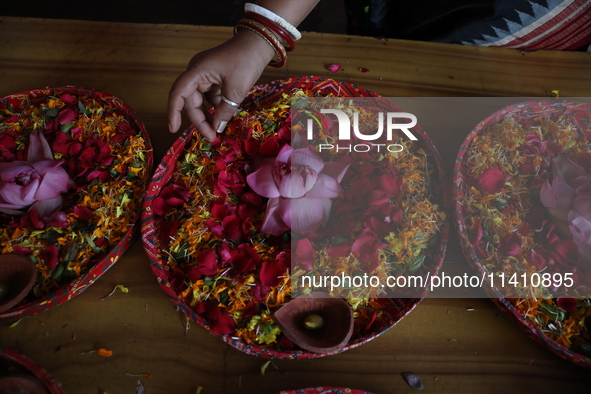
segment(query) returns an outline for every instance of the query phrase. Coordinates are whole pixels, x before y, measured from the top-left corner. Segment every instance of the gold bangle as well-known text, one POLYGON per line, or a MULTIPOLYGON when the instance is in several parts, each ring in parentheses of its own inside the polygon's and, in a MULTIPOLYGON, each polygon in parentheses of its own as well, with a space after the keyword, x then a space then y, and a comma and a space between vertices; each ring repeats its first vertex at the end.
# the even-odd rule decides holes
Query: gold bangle
POLYGON ((273 31, 262 24, 250 18, 246 18, 239 21, 234 30, 234 35, 239 28, 244 28, 254 32, 264 39, 274 49, 277 60, 271 60, 269 63, 270 66, 279 68, 285 65, 287 60, 287 53, 285 47, 281 43, 273 31))

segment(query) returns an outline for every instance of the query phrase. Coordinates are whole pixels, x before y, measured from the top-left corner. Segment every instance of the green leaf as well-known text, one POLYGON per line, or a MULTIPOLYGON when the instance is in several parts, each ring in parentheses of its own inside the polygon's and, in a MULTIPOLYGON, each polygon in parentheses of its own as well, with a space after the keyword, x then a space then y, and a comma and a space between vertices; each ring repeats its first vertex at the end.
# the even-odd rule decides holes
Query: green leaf
POLYGON ((407 267, 408 271, 412 273, 418 271, 423 265, 426 255, 422 253, 420 253, 420 254, 412 259, 409 263, 407 267))
POLYGON ((60 130, 67 133, 68 132, 75 126, 75 122, 69 122, 65 124, 63 124, 60 128, 60 130))
POLYGON ((57 117, 59 110, 56 108, 49 108, 46 113, 47 116, 53 118, 57 117))
POLYGON ((56 231, 52 229, 48 229, 50 230, 47 230, 43 233, 42 238, 49 242, 51 244, 57 245, 57 240, 60 236, 60 234, 56 231))
POLYGON ((81 101, 78 101, 78 107, 81 112, 86 116, 90 116, 90 112, 88 110, 83 104, 81 101))
POLYGON ((436 234, 429 238, 427 245, 427 248, 432 248, 436 246, 439 242, 439 234, 436 234))
POLYGON ((263 129, 266 131, 271 131, 275 130, 277 126, 277 122, 270 120, 266 120, 263 125, 263 129))
POLYGON ((496 198, 491 202, 494 207, 495 207, 500 211, 501 211, 505 209, 507 205, 507 201, 505 199, 501 198, 496 198))
POLYGON ((583 352, 583 354, 588 355, 586 356, 591 356, 591 342, 584 342, 586 343, 582 343, 580 346, 583 352))
POLYGON ((348 238, 343 236, 335 236, 330 238, 330 244, 332 247, 341 245, 347 242, 348 240, 348 238))
POLYGON ((224 304, 224 305, 228 305, 227 304, 229 300, 228 289, 227 289, 223 291, 222 291, 219 296, 220 298, 220 302, 224 304))
POLYGON ((62 275, 64 271, 64 265, 62 264, 58 264, 51 273, 51 277, 56 281, 59 282, 61 279, 62 275))
POLYGON ((62 276, 62 280, 65 282, 69 282, 72 281, 78 277, 78 276, 74 270, 72 269, 65 269, 63 272, 62 276))
POLYGON ((538 311, 543 313, 552 318, 558 321, 562 321, 565 319, 566 313, 563 309, 559 308, 558 306, 545 303, 541 303, 538 307, 538 311))
POLYGON ((193 164, 185 162, 181 162, 179 166, 181 171, 184 175, 186 175, 194 169, 195 167, 193 164))
POLYGON ((93 250, 96 253, 100 253, 101 251, 101 249, 97 247, 93 240, 86 234, 84 234, 84 237, 87 241, 89 245, 93 250))

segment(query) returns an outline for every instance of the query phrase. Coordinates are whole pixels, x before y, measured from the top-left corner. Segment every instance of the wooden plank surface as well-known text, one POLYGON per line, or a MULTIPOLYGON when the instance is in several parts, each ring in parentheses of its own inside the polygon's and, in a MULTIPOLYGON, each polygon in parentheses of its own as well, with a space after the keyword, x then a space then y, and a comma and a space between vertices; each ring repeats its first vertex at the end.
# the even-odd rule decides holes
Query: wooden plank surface
MULTIPOLYGON (((18 350, 35 360, 62 382, 68 393, 94 394, 103 390, 110 394, 134 392, 138 378, 127 374, 149 373, 153 378, 141 378, 148 393, 194 393, 200 385, 205 393, 277 393, 281 390, 315 386, 349 386, 382 394, 410 392, 400 373, 413 372, 419 375, 430 393, 589 392, 591 373, 553 355, 517 329, 488 299, 428 298, 391 330, 370 343, 335 356, 313 360, 275 361, 263 377, 259 370, 266 360, 247 355, 228 346, 195 324, 185 333, 185 321, 158 286, 138 237, 119 262, 83 294, 52 310, 21 321, 14 328, 0 323, 0 345, 18 350), (83 352, 100 347, 109 347, 115 354, 109 358, 83 352), (129 294, 118 293, 100 302, 118 283, 129 287, 129 294)), ((170 25, 127 24, 0 17, 0 96, 42 86, 75 85, 111 92, 134 108, 147 126, 158 162, 176 137, 166 132, 166 104, 169 87, 194 54, 230 38, 231 28, 170 25)), ((285 69, 267 69, 260 82, 295 76, 312 75, 331 77, 363 86, 385 96, 545 96, 548 90, 559 89, 562 96, 591 96, 591 57, 588 53, 524 52, 506 49, 474 47, 308 33, 298 44, 285 69), (344 71, 334 74, 324 68, 330 63, 342 63, 344 71), (370 72, 360 73, 359 67, 369 68, 370 72)), ((429 131, 449 170, 457 148, 472 126, 489 108, 471 114, 461 128, 447 118, 445 109, 432 104, 430 120, 419 116, 420 124, 429 131)), ((463 259, 455 236, 450 239, 448 261, 459 261, 463 259)))

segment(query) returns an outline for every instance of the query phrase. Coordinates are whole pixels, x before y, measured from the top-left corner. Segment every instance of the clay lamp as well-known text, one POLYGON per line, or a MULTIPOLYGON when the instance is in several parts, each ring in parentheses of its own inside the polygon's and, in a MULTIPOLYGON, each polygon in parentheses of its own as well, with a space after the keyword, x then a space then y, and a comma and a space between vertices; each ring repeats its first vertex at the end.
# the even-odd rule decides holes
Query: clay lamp
POLYGON ((317 353, 331 353, 343 349, 350 340, 353 330, 354 322, 353 311, 349 304, 343 299, 331 297, 327 294, 314 293, 311 295, 294 298, 275 312, 273 318, 286 337, 303 349, 317 353))
POLYGON ((0 313, 6 312, 17 304, 27 296, 34 284, 37 276, 37 269, 31 260, 27 257, 15 254, 0 254, 0 313))
POLYGON ((29 394, 47 394, 48 392, 44 385, 37 379, 32 376, 21 374, 13 374, 15 375, 0 376, 0 394, 12 394, 16 393, 29 394))

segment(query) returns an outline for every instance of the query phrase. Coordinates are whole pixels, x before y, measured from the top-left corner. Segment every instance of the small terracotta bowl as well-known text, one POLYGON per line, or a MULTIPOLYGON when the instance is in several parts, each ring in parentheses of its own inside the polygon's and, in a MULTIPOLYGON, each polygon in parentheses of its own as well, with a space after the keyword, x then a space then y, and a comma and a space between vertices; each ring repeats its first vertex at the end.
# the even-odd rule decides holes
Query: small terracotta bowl
POLYGON ((346 346, 353 332, 354 322, 353 310, 345 300, 320 294, 294 298, 278 310, 273 317, 276 322, 286 337, 305 350, 317 353, 328 353, 340 350, 346 346), (311 317, 321 318, 322 322, 321 327, 314 329, 306 327, 306 320, 311 317))
POLYGON ((17 393, 30 394, 47 394, 48 391, 40 381, 34 377, 22 374, 14 374, 0 377, 0 394, 13 394, 17 393))
POLYGON ((4 288, 3 295, 0 299, 0 313, 7 311, 16 305, 25 298, 32 288, 35 282, 37 274, 37 269, 31 260, 25 256, 14 254, 0 254, 0 285, 4 288))

